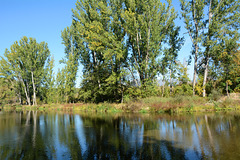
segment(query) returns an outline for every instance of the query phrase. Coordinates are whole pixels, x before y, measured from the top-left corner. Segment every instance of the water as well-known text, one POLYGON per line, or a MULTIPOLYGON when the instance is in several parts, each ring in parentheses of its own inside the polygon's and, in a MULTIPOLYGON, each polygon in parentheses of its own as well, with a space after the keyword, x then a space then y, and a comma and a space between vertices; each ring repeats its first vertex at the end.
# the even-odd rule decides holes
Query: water
POLYGON ((185 115, 172 115, 163 114, 159 115, 143 114, 103 114, 83 113, 79 114, 65 113, 48 113, 33 111, 31 112, 0 112, 0 159, 96 159, 155 159, 240 159, 240 114, 235 113, 221 114, 211 113, 213 114, 185 115))

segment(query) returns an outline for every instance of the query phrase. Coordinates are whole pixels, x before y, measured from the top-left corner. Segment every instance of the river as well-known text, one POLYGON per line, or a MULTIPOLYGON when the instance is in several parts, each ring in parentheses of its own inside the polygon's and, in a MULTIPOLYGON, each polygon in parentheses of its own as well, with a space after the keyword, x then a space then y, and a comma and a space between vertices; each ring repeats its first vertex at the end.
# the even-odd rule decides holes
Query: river
POLYGON ((0 112, 0 159, 91 159, 145 159, 149 160, 164 159, 240 159, 240 113, 213 113, 168 115, 170 114, 109 114, 53 112, 48 113, 37 111, 24 111, 18 112, 14 111, 12 112, 0 112))

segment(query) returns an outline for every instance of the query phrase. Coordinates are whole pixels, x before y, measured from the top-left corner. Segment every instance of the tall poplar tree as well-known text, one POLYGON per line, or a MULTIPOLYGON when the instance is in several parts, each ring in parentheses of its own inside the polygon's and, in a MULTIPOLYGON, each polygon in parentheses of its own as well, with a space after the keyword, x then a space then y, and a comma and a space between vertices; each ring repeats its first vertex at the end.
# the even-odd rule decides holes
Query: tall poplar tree
POLYGON ((66 98, 65 91, 65 81, 66 83, 65 76, 65 68, 61 69, 61 70, 59 69, 56 76, 56 83, 57 89, 56 87, 57 92, 57 96, 56 94, 57 97, 56 100, 57 98, 57 103, 63 103, 66 98))
POLYGON ((157 60, 161 54, 163 44, 166 39, 174 20, 176 19, 177 15, 174 9, 171 4, 171 0, 167 0, 167 4, 162 3, 158 0, 137 0, 135 1, 125 1, 126 10, 122 12, 122 16, 124 20, 124 24, 123 26, 126 31, 127 35, 128 60, 130 67, 131 65, 132 72, 136 71, 138 77, 139 77, 142 86, 144 86, 146 82, 151 81, 156 78, 157 73, 159 72, 160 66, 157 60))
POLYGON ((180 28, 179 26, 175 26, 175 25, 173 22, 172 24, 169 28, 169 33, 167 36, 167 42, 168 47, 166 47, 165 46, 163 54, 164 53, 163 57, 161 61, 161 72, 163 76, 168 72, 169 72, 170 95, 171 95, 173 91, 173 78, 175 78, 175 74, 176 74, 178 69, 177 68, 178 65, 177 62, 178 53, 182 46, 184 42, 184 37, 181 37, 179 36, 180 28))
POLYGON ((54 58, 52 55, 51 59, 49 59, 47 63, 46 68, 44 75, 44 83, 43 87, 45 87, 42 89, 46 91, 43 93, 46 98, 46 102, 48 103, 52 103, 56 102, 54 100, 56 95, 55 92, 55 79, 53 70, 54 66, 54 58))
MULTIPOLYGON (((82 89, 86 91, 91 90, 92 94, 91 100, 96 101, 103 101, 109 99, 109 97, 114 96, 108 89, 114 86, 118 86, 118 81, 116 80, 120 78, 120 69, 122 68, 124 60, 124 50, 123 46, 124 36, 123 30, 120 26, 119 21, 121 22, 120 11, 122 5, 121 1, 109 1, 103 0, 99 1, 95 0, 79 0, 76 4, 76 8, 73 12, 73 21, 72 26, 75 31, 75 38, 78 45, 81 49, 80 56, 80 61, 83 66, 83 74, 82 89), (113 13, 113 10, 117 12, 113 13)), ((114 88, 113 92, 118 92, 114 88)), ((114 94, 118 95, 118 93, 114 94)))
POLYGON ((76 31, 73 28, 73 26, 69 27, 67 27, 62 33, 63 44, 65 45, 65 52, 66 56, 65 67, 65 91, 66 95, 65 99, 66 103, 72 101, 73 101, 73 96, 75 87, 75 83, 78 69, 79 63, 79 53, 80 53, 78 45, 76 42, 75 37, 74 35, 76 31))
MULTIPOLYGON (((222 51, 227 50, 229 55, 230 55, 238 48, 238 44, 240 35, 239 31, 240 25, 240 1, 238 0, 207 0, 206 5, 208 9, 208 17, 206 17, 205 26, 206 26, 205 31, 203 45, 205 48, 203 56, 204 69, 203 90, 203 97, 207 96, 206 95, 206 91, 205 87, 206 87, 208 73, 209 63, 211 59, 217 59, 219 60, 218 56, 223 57, 221 56, 222 51)), ((226 61, 226 65, 230 65, 228 62, 226 61)))
POLYGON ((6 49, 4 55, 6 59, 5 60, 2 56, 2 61, 5 61, 7 64, 9 72, 4 72, 7 74, 3 75, 7 78, 11 78, 16 80, 21 83, 21 87, 22 86, 25 94, 28 105, 31 105, 31 96, 34 96, 33 97, 32 101, 33 105, 37 105, 36 97, 37 95, 37 89, 39 85, 40 85, 43 79, 43 75, 45 72, 45 64, 50 54, 47 44, 46 42, 37 43, 36 39, 32 38, 23 37, 18 43, 17 41, 10 47, 10 51, 6 49))
POLYGON ((181 4, 181 14, 184 20, 185 26, 186 30, 187 28, 188 33, 193 45, 192 46, 192 54, 194 58, 194 65, 193 84, 193 95, 195 95, 195 88, 197 73, 198 64, 199 54, 200 47, 202 40, 204 25, 204 9, 205 5, 203 0, 180 0, 181 4))

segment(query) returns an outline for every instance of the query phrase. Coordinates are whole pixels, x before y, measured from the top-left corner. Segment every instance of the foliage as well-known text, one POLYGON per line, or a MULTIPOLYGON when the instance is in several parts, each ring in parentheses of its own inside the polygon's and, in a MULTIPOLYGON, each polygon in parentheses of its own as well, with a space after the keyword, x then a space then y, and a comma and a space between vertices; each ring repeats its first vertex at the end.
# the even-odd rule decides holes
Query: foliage
POLYGON ((204 5, 204 1, 200 0, 180 0, 181 4, 181 14, 184 20, 185 26, 185 27, 187 30, 192 42, 192 54, 194 57, 194 65, 193 84, 193 94, 195 94, 195 86, 197 75, 197 67, 199 56, 201 52, 199 51, 200 49, 200 45, 202 40, 203 34, 202 30, 204 29, 204 5))
POLYGON ((10 104, 16 101, 16 97, 17 98, 14 90, 14 86, 12 86, 12 84, 10 82, 3 78, 0 78, 0 104, 2 105, 6 104, 10 104))
POLYGON ((221 90, 218 89, 218 90, 213 89, 209 95, 209 99, 212 100, 217 101, 221 98, 222 94, 221 90))
POLYGON ((202 96, 203 92, 203 77, 204 76, 200 75, 199 74, 197 83, 195 87, 195 91, 197 95, 202 96))
POLYGON ((171 1, 167 1, 167 4, 163 3, 158 0, 151 0, 147 1, 143 0, 139 0, 137 1, 126 1, 125 4, 126 8, 121 15, 124 21, 123 26, 127 34, 127 47, 129 56, 128 60, 129 66, 132 70, 136 72, 140 79, 141 85, 144 85, 147 81, 155 79, 157 74, 160 70, 160 65, 157 60, 161 53, 162 47, 165 41, 167 41, 168 35, 171 29, 176 31, 171 32, 174 36, 170 35, 169 37, 179 38, 177 37, 179 29, 174 29, 174 20, 176 19, 177 15, 174 9, 171 4, 171 1))
MULTIPOLYGON (((42 83, 44 75, 45 69, 45 63, 49 57, 50 53, 46 42, 37 43, 36 39, 32 38, 23 37, 19 42, 16 41, 10 48, 10 50, 6 49, 5 54, 4 52, 4 57, 5 58, 1 57, 1 75, 6 79, 12 82, 21 83, 21 85, 15 84, 16 85, 21 86, 21 88, 17 88, 23 90, 25 94, 26 101, 30 106, 31 104, 36 105, 36 94, 38 93, 38 89, 42 83)), ((17 91, 20 92, 22 91, 17 91)))
POLYGON ((65 49, 66 57, 67 61, 64 61, 66 65, 64 69, 65 71, 65 84, 64 88, 65 94, 65 101, 68 102, 74 102, 75 100, 74 96, 75 84, 78 68, 79 62, 78 64, 79 56, 79 50, 77 45, 76 42, 74 34, 75 34, 74 29, 71 27, 67 27, 62 33, 63 44, 65 45, 65 49))
MULTIPOLYGON (((124 32, 119 21, 121 22, 120 11, 121 13, 122 5, 119 1, 101 1, 88 0, 84 1, 78 1, 76 4, 76 8, 73 12, 73 19, 72 28, 74 33, 74 37, 77 47, 81 50, 77 53, 79 53, 79 57, 80 61, 83 66, 83 79, 81 85, 81 89, 85 92, 91 91, 91 97, 89 97, 88 101, 102 102, 108 100, 120 100, 122 90, 122 86, 119 82, 123 80, 121 72, 126 58, 126 55, 123 44, 124 38, 124 32)), ((80 98, 85 97, 83 100, 86 101, 86 93, 85 95, 80 95, 80 98)))
POLYGON ((178 84, 174 89, 174 95, 177 96, 183 95, 188 96, 192 95, 193 93, 192 86, 190 84, 190 80, 187 73, 187 67, 186 63, 180 64, 182 63, 178 62, 178 84))
POLYGON ((44 97, 45 102, 49 104, 54 103, 56 103, 55 98, 55 79, 53 70, 54 64, 54 59, 52 55, 51 59, 48 60, 44 76, 44 81, 43 86, 45 87, 42 87, 44 91, 42 91, 46 97, 44 97))
POLYGON ((192 89, 191 85, 187 84, 183 84, 180 86, 176 86, 174 90, 174 94, 177 95, 184 95, 188 96, 192 95, 192 89))

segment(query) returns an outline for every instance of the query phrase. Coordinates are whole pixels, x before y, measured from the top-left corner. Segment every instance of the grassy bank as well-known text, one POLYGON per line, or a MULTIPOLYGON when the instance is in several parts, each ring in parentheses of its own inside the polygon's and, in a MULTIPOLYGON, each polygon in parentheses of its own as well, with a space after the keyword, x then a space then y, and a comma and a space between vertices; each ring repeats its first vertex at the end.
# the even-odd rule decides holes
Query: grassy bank
POLYGON ((224 98, 221 100, 216 101, 201 97, 195 96, 194 97, 190 96, 179 96, 177 97, 164 98, 160 97, 151 97, 133 101, 129 101, 124 103, 116 104, 118 103, 101 103, 97 104, 89 103, 55 104, 50 104, 38 106, 5 105, 3 110, 31 110, 54 111, 61 111, 82 112, 106 112, 110 113, 125 112, 151 113, 163 113, 167 112, 169 113, 192 112, 198 112, 221 111, 229 111, 240 110, 240 99, 224 98))

